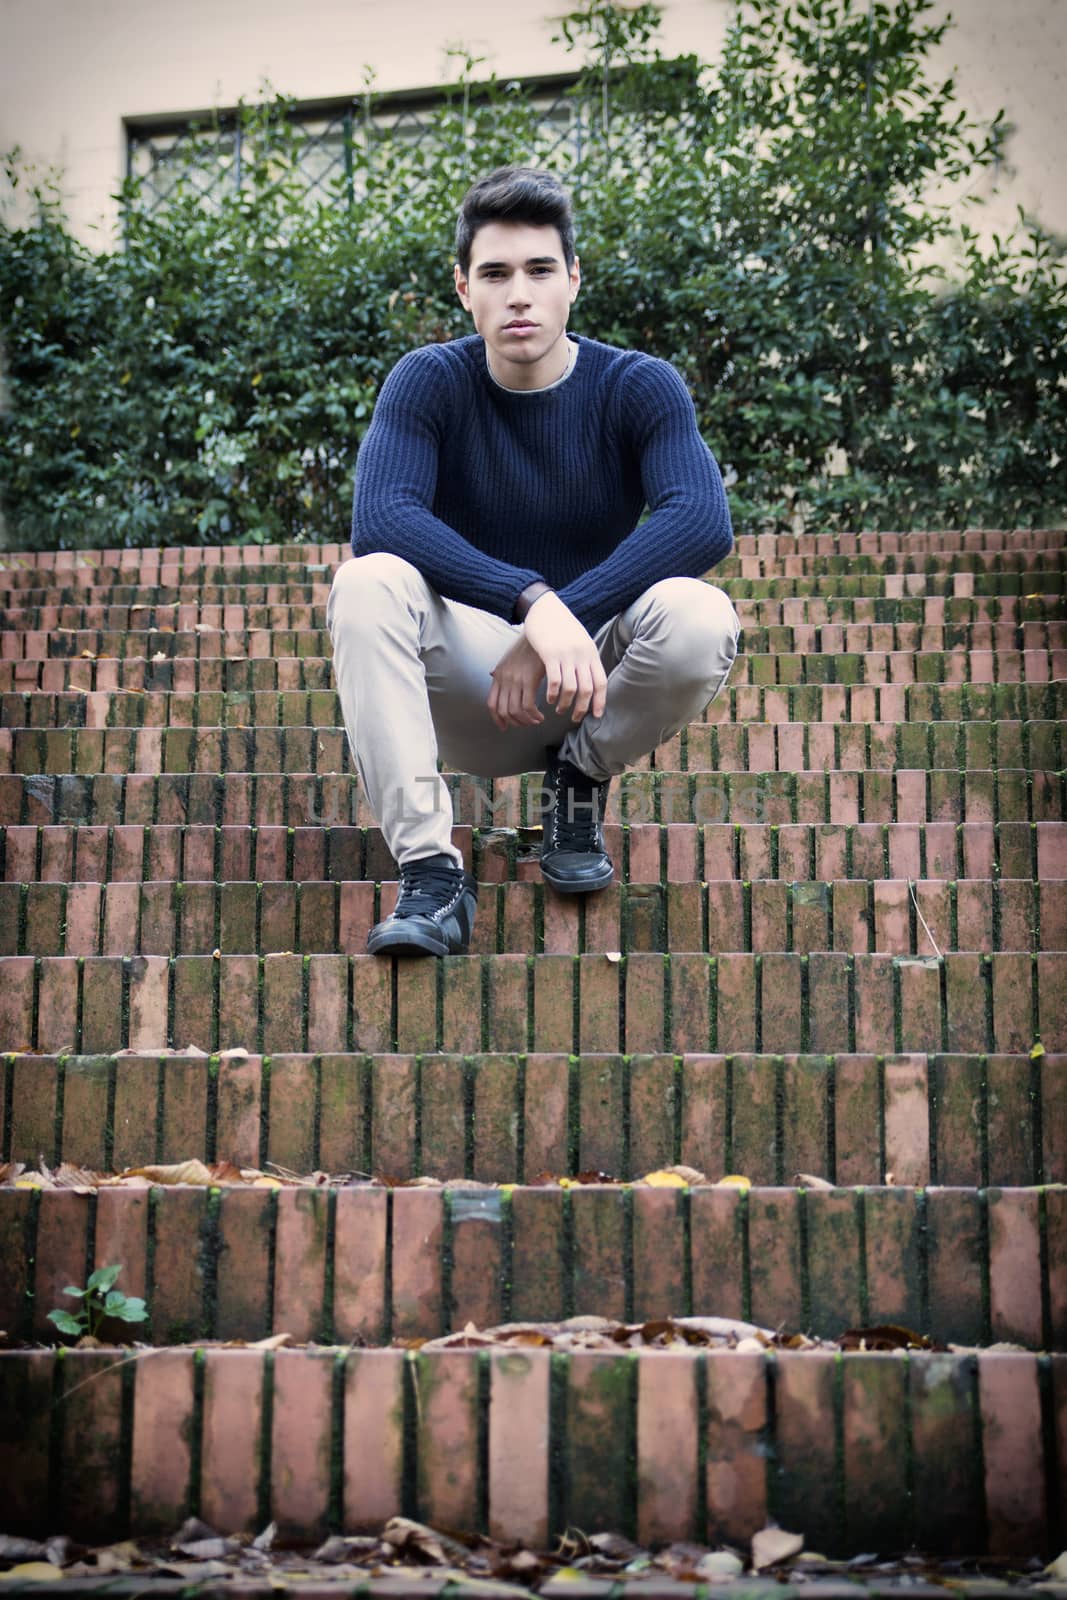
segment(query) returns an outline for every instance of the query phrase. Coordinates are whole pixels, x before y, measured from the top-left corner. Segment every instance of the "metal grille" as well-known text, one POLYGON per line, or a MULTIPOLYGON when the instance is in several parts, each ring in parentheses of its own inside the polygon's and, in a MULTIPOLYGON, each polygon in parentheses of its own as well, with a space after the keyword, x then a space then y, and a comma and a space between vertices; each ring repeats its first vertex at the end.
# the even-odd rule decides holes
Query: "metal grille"
MULTIPOLYGON (((485 91, 470 86, 468 107, 460 90, 441 90, 413 96, 358 96, 344 102, 292 108, 286 119, 298 135, 296 176, 311 202, 351 204, 360 197, 366 163, 375 149, 401 142, 407 147, 422 147, 441 137, 442 113, 474 108, 485 103, 485 91)), ((165 211, 179 182, 191 187, 206 208, 216 209, 223 198, 241 191, 243 169, 256 155, 235 111, 180 122, 127 124, 127 171, 140 180, 141 205, 150 212, 165 211)), ((574 75, 507 85, 507 92, 519 94, 531 113, 538 157, 557 156, 567 165, 580 162, 591 109, 574 95, 574 75)))

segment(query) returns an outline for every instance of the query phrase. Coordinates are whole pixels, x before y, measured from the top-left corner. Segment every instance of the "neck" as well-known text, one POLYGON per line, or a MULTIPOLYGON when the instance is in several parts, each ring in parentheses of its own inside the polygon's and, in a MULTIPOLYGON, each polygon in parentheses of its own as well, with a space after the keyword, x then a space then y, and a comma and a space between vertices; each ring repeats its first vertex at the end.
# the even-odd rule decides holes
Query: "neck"
POLYGON ((492 376, 499 385, 510 390, 531 392, 548 387, 560 380, 569 369, 575 345, 564 333, 553 348, 533 366, 521 366, 508 364, 508 370, 502 372, 493 359, 491 352, 486 346, 487 365, 492 376))

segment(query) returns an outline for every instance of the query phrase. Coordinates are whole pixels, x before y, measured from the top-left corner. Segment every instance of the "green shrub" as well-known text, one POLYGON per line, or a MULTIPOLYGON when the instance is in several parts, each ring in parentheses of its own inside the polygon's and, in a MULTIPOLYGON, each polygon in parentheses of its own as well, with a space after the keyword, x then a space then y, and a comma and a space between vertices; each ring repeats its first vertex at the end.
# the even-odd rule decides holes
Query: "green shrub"
MULTIPOLYGON (((456 206, 472 176, 504 160, 531 160, 559 169, 574 189, 585 278, 572 326, 676 361, 692 387, 704 433, 726 471, 738 531, 1036 524, 1061 519, 1067 506, 1063 248, 1022 212, 1014 234, 987 249, 927 195, 995 161, 1004 149, 1003 121, 982 129, 957 108, 954 85, 932 81, 927 58, 950 24, 925 22, 932 0, 853 6, 852 0, 749 0, 736 11, 719 63, 663 58, 656 45, 656 8, 590 0, 561 24, 560 43, 585 62, 573 97, 584 128, 580 155, 552 144, 517 85, 474 82, 479 64, 470 57, 440 114, 436 139, 411 149, 390 138, 350 148, 350 167, 320 203, 309 202, 297 159, 301 136, 284 95, 242 107, 244 186, 209 209, 191 180, 180 181, 167 211, 150 211, 138 179, 123 184, 124 248, 95 254, 69 234, 57 186, 36 186, 36 225, 0 228, 0 320, 10 400, 0 419, 0 490, 10 547, 346 539, 356 454, 382 377, 407 348, 469 329, 451 287, 451 237, 456 206), (932 243, 955 235, 960 267, 951 281, 924 267, 932 243), (847 472, 828 471, 832 451, 845 452, 847 472)), ((11 182, 27 181, 15 153, 6 159, 11 182)))

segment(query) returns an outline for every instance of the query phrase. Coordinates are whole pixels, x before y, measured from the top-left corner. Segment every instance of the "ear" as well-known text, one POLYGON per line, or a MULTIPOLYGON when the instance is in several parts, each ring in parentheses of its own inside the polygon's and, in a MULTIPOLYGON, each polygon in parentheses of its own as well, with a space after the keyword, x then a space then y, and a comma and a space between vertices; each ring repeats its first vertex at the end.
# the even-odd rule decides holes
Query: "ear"
POLYGON ((570 298, 572 305, 578 294, 581 283, 581 278, 580 259, 576 256, 569 273, 570 287, 570 298))
POLYGON ((464 308, 468 313, 472 310, 469 292, 468 280, 459 263, 454 265, 454 281, 457 294, 464 308))

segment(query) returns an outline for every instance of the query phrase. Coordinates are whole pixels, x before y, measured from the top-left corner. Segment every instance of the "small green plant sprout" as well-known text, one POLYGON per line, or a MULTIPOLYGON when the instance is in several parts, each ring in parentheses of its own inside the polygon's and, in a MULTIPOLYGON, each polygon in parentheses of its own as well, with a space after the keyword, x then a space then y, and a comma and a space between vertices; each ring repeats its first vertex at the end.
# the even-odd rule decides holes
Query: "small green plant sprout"
POLYGON ((60 1332, 74 1337, 89 1336, 95 1338, 103 1321, 112 1318, 131 1323, 144 1321, 148 1317, 145 1302, 142 1298, 128 1297, 113 1287, 122 1269, 120 1263, 97 1269, 89 1278, 86 1287, 67 1286, 62 1292, 81 1301, 81 1308, 76 1312, 56 1308, 48 1313, 48 1319, 54 1323, 60 1332))

